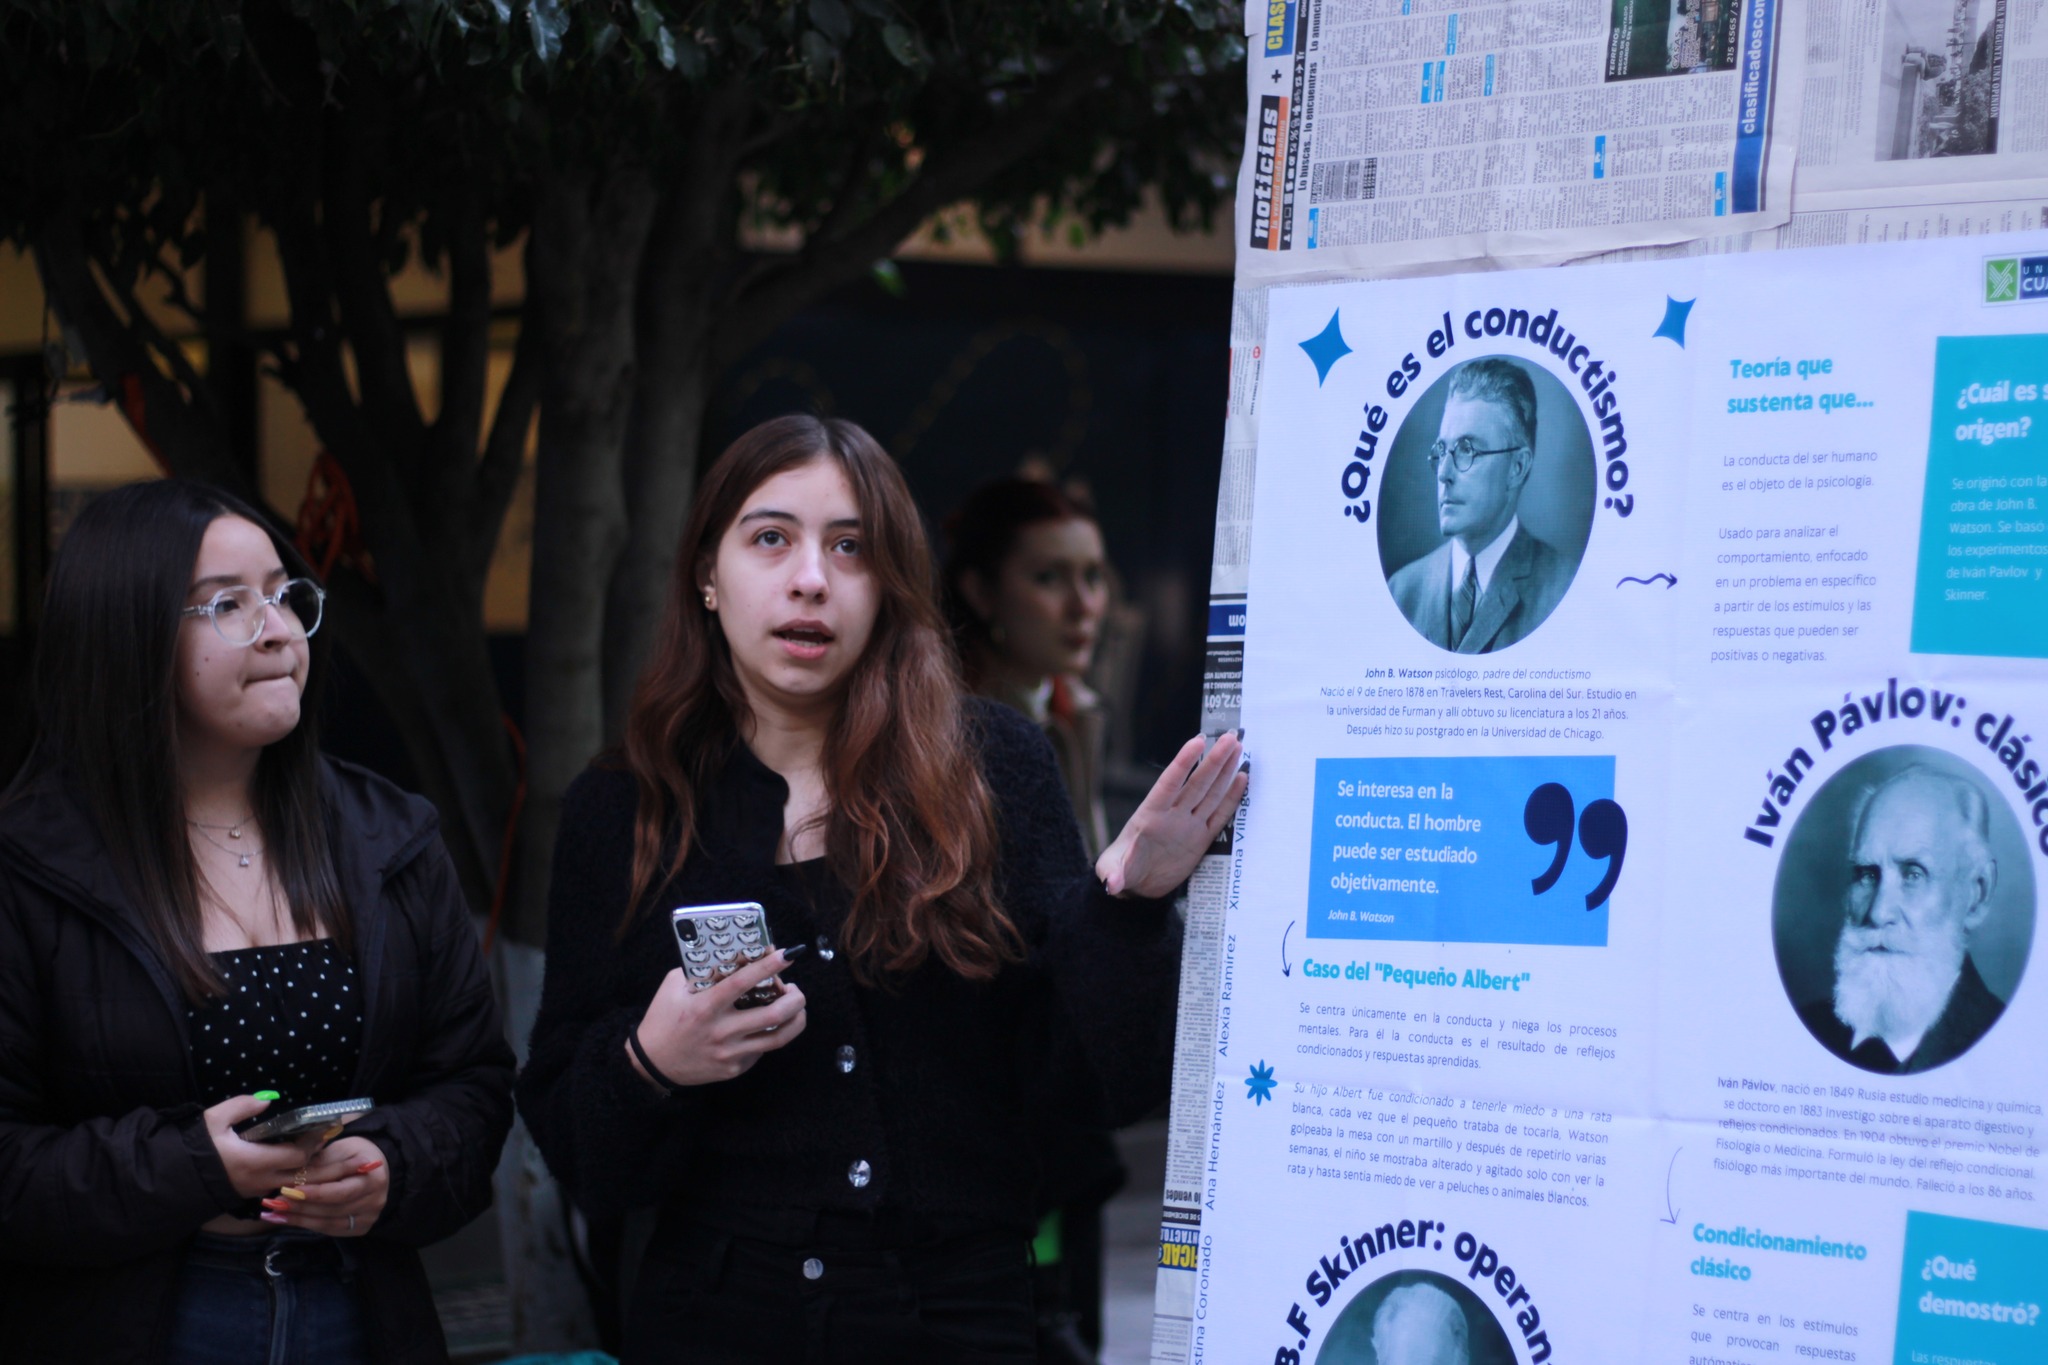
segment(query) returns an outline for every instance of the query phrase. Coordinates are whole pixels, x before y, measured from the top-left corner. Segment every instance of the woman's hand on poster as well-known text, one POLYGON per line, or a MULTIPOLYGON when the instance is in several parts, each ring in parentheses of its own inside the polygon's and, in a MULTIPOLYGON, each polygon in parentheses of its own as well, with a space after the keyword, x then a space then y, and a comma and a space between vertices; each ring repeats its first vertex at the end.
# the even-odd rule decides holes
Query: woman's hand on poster
POLYGON ((1097 860, 1096 873, 1112 896, 1160 897, 1170 893, 1191 875, 1204 852, 1232 819, 1249 783, 1248 764, 1243 763, 1241 732, 1227 733, 1208 746, 1199 734, 1184 745, 1114 841, 1097 860))
POLYGON ((274 1191, 294 1176, 306 1160, 302 1150, 290 1143, 248 1141, 235 1132, 235 1125, 263 1114, 271 1101, 245 1095, 232 1097, 204 1110, 203 1121, 235 1192, 245 1198, 256 1198, 274 1191))
POLYGON ((304 1158, 303 1171, 264 1201, 263 1221, 276 1225, 296 1227, 331 1236, 359 1236, 367 1234, 385 1207, 389 1192, 389 1172, 382 1151, 367 1137, 342 1137, 304 1158))
MULTIPOLYGON (((737 1009, 738 999, 788 966, 797 952, 785 948, 749 965, 707 989, 695 991, 681 968, 670 970, 637 1027, 640 1045, 661 1077, 646 1077, 650 1082, 682 1087, 733 1079, 748 1070, 766 1053, 786 1046, 802 1032, 807 1022, 805 995, 795 985, 783 981, 779 998, 761 1008, 737 1009)), ((637 1072, 646 1073, 628 1044, 628 1054, 637 1072)))

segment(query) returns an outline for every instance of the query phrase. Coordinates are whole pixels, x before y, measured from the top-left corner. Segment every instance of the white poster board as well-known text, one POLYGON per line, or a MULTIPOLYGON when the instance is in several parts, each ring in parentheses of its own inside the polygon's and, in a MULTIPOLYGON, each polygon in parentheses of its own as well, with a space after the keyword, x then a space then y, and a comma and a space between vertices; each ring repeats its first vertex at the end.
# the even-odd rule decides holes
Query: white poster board
POLYGON ((1213 1004, 1184 1011, 1155 1358, 1268 1362, 1984 1361, 2048 1361, 2048 1217, 2041 1183, 2048 1019, 2034 933, 2048 850, 2048 479, 2048 234, 1265 290, 1240 585, 1212 608, 1212 710, 1227 712, 1241 649, 1242 720, 1256 780, 1233 845, 1200 874, 1187 974, 1213 1004))

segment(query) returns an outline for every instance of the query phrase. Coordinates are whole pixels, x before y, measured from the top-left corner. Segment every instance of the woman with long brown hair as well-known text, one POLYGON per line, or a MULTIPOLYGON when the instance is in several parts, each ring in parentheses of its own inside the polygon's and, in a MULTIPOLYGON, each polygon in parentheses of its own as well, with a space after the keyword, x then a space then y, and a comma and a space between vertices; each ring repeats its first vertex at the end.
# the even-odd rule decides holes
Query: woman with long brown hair
POLYGON ((1062 778, 1041 732, 1017 712, 964 696, 936 601, 928 546, 901 473, 866 433, 846 422, 789 416, 742 435, 706 476, 680 546, 672 598, 617 756, 593 766, 565 794, 552 883, 546 984, 519 1100, 548 1164, 581 1205, 602 1212, 653 1205, 656 1227, 626 1309, 625 1361, 1032 1360, 1034 1343, 1028 1261, 1045 1097, 1059 1088, 1045 1061, 1047 1039, 1069 1025, 1085 1040, 1104 1119, 1129 1118, 1165 1094, 1177 980, 1178 924, 1166 901, 1237 807, 1245 786, 1236 736, 1188 743, 1090 875, 1062 778), (758 901, 779 949, 702 991, 679 969, 670 909, 758 901), (772 1003, 742 1010, 741 997, 780 984, 772 1003))

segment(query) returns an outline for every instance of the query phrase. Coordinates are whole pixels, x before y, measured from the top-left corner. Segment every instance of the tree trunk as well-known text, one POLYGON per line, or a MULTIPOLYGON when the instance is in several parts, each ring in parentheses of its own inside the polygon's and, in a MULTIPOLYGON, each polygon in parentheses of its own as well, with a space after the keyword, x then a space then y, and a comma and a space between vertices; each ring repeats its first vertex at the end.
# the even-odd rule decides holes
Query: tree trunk
POLYGON ((637 278, 656 197, 645 171, 625 168, 594 177, 555 173, 543 182, 529 246, 528 325, 539 327, 544 361, 535 491, 536 512, 527 645, 528 796, 509 934, 528 945, 544 943, 548 874, 561 793, 603 745, 603 641, 607 588, 628 531, 623 454, 635 373, 634 301, 637 278))
POLYGON ((337 573, 330 582, 332 621, 343 645, 397 728, 423 792, 441 813, 441 830, 473 913, 485 914, 493 904, 517 774, 503 722, 499 694, 480 621, 480 608, 451 582, 381 581, 382 593, 350 575, 337 573))
POLYGON ((704 417, 713 376, 709 369, 711 308, 706 293, 721 250, 715 207, 725 196, 679 176, 656 212, 639 283, 636 313, 637 375, 623 471, 631 517, 628 535, 610 582, 604 628, 603 727, 607 744, 620 740, 634 685, 670 595, 675 553, 695 486, 704 417))

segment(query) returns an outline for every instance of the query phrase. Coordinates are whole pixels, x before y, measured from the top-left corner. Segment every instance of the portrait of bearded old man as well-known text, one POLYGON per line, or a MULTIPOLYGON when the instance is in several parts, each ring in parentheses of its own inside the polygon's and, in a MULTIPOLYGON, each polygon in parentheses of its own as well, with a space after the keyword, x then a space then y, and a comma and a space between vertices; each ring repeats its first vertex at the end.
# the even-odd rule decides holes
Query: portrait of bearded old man
POLYGON ((1852 811, 1848 864, 1842 873, 1842 918, 1835 948, 1833 994, 1800 1005, 1801 1020, 1832 1053, 1867 1071, 1888 1074, 1924 1073, 1965 1053, 1998 1021, 2007 1003, 1987 986, 1972 955, 1973 942, 1990 911, 2000 871, 1991 844, 1989 803, 1983 791, 1959 776, 1916 764, 1899 770, 1862 793, 1852 811))
POLYGON ((1437 530, 1446 539, 1431 551, 1393 571, 1387 581, 1396 604, 1416 630, 1439 647, 1461 654, 1487 653, 1513 645, 1535 630, 1564 598, 1578 563, 1532 532, 1520 516, 1523 495, 1538 461, 1537 390, 1528 370, 1509 358, 1493 356, 1470 361, 1452 372, 1437 434, 1426 455, 1433 473, 1437 530))

